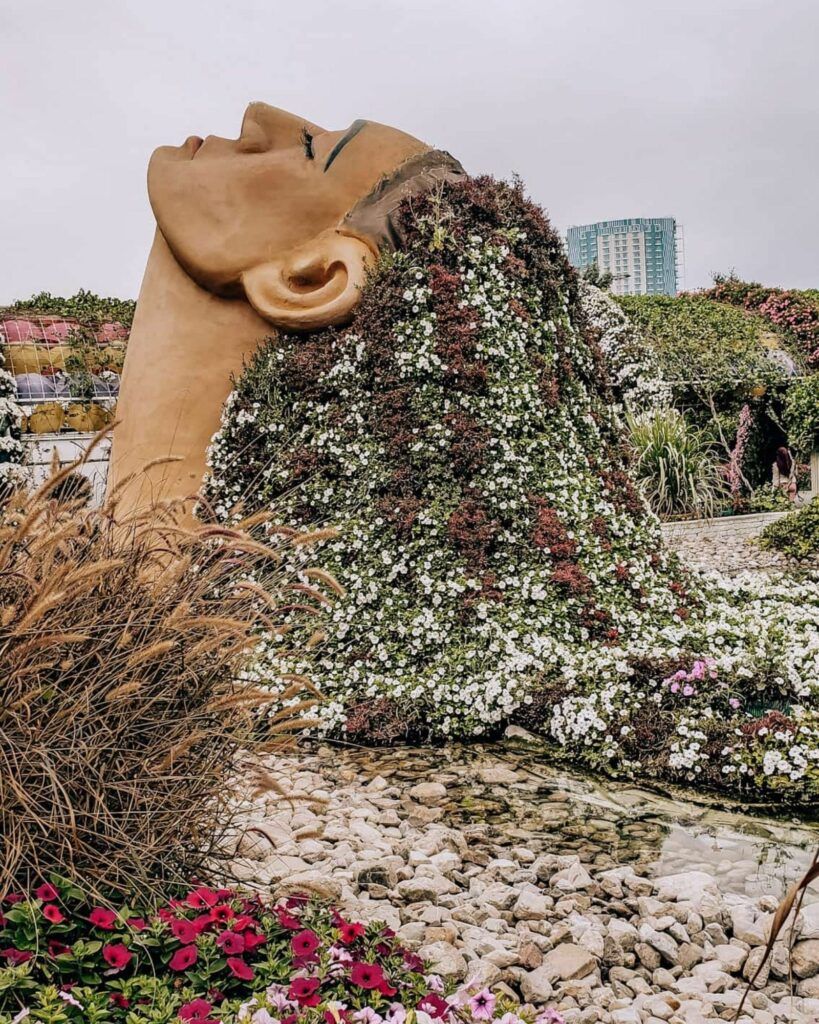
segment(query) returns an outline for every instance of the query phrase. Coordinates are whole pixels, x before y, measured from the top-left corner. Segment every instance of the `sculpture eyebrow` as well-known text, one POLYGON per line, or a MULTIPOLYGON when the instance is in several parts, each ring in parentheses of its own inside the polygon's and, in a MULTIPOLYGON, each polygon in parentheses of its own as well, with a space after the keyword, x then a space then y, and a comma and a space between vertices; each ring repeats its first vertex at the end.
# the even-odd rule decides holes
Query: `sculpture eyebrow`
POLYGON ((352 124, 346 133, 335 145, 328 156, 323 170, 326 172, 344 147, 365 127, 368 122, 367 120, 357 119, 352 124))

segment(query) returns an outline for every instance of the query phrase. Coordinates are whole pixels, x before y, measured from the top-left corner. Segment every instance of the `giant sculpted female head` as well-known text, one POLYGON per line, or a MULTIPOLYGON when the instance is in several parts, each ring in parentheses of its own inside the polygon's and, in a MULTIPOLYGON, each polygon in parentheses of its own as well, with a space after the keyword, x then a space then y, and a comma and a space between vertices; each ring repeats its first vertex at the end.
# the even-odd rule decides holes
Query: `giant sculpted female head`
POLYGON ((182 146, 162 146, 152 155, 148 175, 149 194, 158 229, 141 289, 123 375, 109 481, 115 487, 132 478, 119 507, 136 508, 152 498, 184 498, 197 492, 204 474, 206 451, 235 376, 272 328, 289 331, 312 331, 348 320, 380 247, 400 245, 391 216, 403 198, 464 175, 456 161, 405 133, 373 121, 357 120, 345 129, 331 132, 299 117, 261 103, 252 103, 245 112, 239 139, 189 137, 182 146), (142 474, 143 466, 172 455, 177 461, 142 474))
POLYGON ((460 173, 455 161, 405 133, 372 121, 356 120, 346 129, 331 132, 292 114, 261 103, 249 104, 238 140, 190 137, 182 146, 157 148, 149 166, 149 194, 159 228, 179 263, 200 286, 225 298, 244 295, 261 317, 278 327, 304 331, 344 320, 355 302, 366 271, 384 240, 382 217, 374 213, 376 185, 387 182, 396 188, 396 196, 429 183, 434 177, 460 173), (389 182, 399 167, 404 169, 400 181, 389 182))

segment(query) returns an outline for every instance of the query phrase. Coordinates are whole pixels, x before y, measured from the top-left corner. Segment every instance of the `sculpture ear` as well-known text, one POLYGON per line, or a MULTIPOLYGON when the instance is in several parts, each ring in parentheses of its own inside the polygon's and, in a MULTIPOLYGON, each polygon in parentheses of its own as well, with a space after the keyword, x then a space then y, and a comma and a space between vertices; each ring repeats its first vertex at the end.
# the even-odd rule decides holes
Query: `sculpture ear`
POLYGON ((357 236, 340 234, 335 228, 323 232, 305 245, 278 258, 243 273, 242 282, 248 300, 258 313, 277 327, 292 331, 313 330, 341 323, 348 319, 359 298, 368 268, 374 263, 377 255, 372 246, 357 236))

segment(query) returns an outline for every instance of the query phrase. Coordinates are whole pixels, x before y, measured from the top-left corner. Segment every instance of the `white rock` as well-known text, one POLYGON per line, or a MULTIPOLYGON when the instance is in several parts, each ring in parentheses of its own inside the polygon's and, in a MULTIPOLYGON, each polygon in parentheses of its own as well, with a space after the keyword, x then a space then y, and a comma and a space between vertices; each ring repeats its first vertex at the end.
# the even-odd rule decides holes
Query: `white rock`
POLYGON ((578 862, 555 873, 550 880, 551 886, 565 892, 574 892, 594 884, 592 878, 583 866, 578 862))
POLYGON ((572 943, 562 943, 546 953, 543 966, 537 970, 545 970, 551 973, 552 977, 566 980, 582 978, 594 971, 597 965, 597 960, 587 949, 572 943))
POLYGON ((717 895, 718 891, 713 876, 701 871, 688 871, 680 873, 661 877, 654 880, 658 898, 661 902, 676 901, 690 901, 697 910, 704 894, 717 895))
POLYGON ((556 974, 544 965, 532 971, 525 973, 520 977, 520 988, 524 999, 528 1002, 536 1005, 546 1003, 552 996, 554 991, 552 984, 556 974))
POLYGON ((421 947, 418 951, 418 955, 428 962, 431 973, 460 980, 465 978, 467 970, 467 962, 462 953, 452 944, 444 942, 437 942, 421 947))
POLYGON ((548 917, 551 903, 545 895, 537 892, 523 891, 514 905, 513 912, 515 918, 519 920, 543 920, 548 917))
POLYGON ((440 783, 429 782, 417 784, 409 790, 409 795, 412 799, 421 804, 427 806, 434 806, 440 804, 446 797, 446 788, 440 783))
POLYGON ((429 900, 434 900, 444 895, 459 891, 457 886, 451 881, 441 874, 436 874, 431 876, 417 875, 411 879, 399 882, 396 887, 397 894, 407 902, 419 902, 429 900))

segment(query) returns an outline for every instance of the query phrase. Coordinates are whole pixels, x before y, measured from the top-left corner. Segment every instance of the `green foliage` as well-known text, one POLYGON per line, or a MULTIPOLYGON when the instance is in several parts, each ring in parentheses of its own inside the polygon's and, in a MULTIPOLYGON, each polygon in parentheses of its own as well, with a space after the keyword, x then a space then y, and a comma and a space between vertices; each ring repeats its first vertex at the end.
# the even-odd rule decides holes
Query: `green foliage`
POLYGON ((325 1005, 340 1000, 354 1010, 365 1005, 384 1009, 396 1000, 410 1008, 429 995, 421 961, 408 953, 381 923, 347 922, 334 908, 298 896, 276 906, 259 896, 201 885, 158 908, 91 899, 80 889, 57 876, 28 895, 11 893, 0 901, 0 1024, 8 1024, 27 1007, 30 1021, 58 1024, 101 1021, 119 1024, 152 1021, 168 1024, 182 1019, 233 1022, 250 1019, 251 1012, 276 994, 288 1006, 298 1024, 322 1024, 325 1005), (306 971, 315 979, 315 1000, 300 997, 287 986, 306 971), (364 965, 383 979, 383 987, 374 987, 356 971, 364 965), (350 954, 344 965, 337 963, 338 948, 350 954))
POLYGON ((819 554, 819 498, 814 498, 807 506, 765 527, 758 542, 765 548, 779 551, 790 557, 798 559, 809 559, 819 554))
POLYGON ((588 284, 605 291, 609 290, 613 279, 613 275, 610 270, 601 272, 597 263, 593 262, 582 270, 581 275, 582 279, 588 284))
POLYGON ((112 297, 102 297, 81 288, 75 295, 68 297, 53 296, 47 292, 38 293, 26 300, 20 300, 5 308, 6 312, 72 317, 86 323, 118 322, 127 327, 131 327, 136 304, 134 300, 125 300, 112 297))
POLYGON ((768 354, 771 348, 780 347, 780 337, 759 318, 743 311, 698 295, 683 295, 678 297, 658 296, 623 296, 616 299, 656 349, 666 379, 674 385, 677 396, 684 401, 703 400, 709 396, 719 405, 742 403, 756 386, 768 386, 785 381, 784 371, 768 354))
POLYGON ((778 511, 786 511, 792 509, 792 503, 785 492, 780 488, 769 485, 755 489, 747 502, 747 509, 742 510, 754 513, 758 513, 778 511))
POLYGON ((719 500, 725 496, 726 489, 713 454, 701 431, 691 426, 682 415, 673 409, 661 409, 643 416, 627 418, 635 459, 633 472, 639 487, 653 510, 663 518, 679 515, 711 516, 719 500))
POLYGON ((791 446, 803 457, 807 457, 812 450, 819 445, 819 374, 796 380, 788 390, 785 400, 784 411, 784 420, 791 446))

